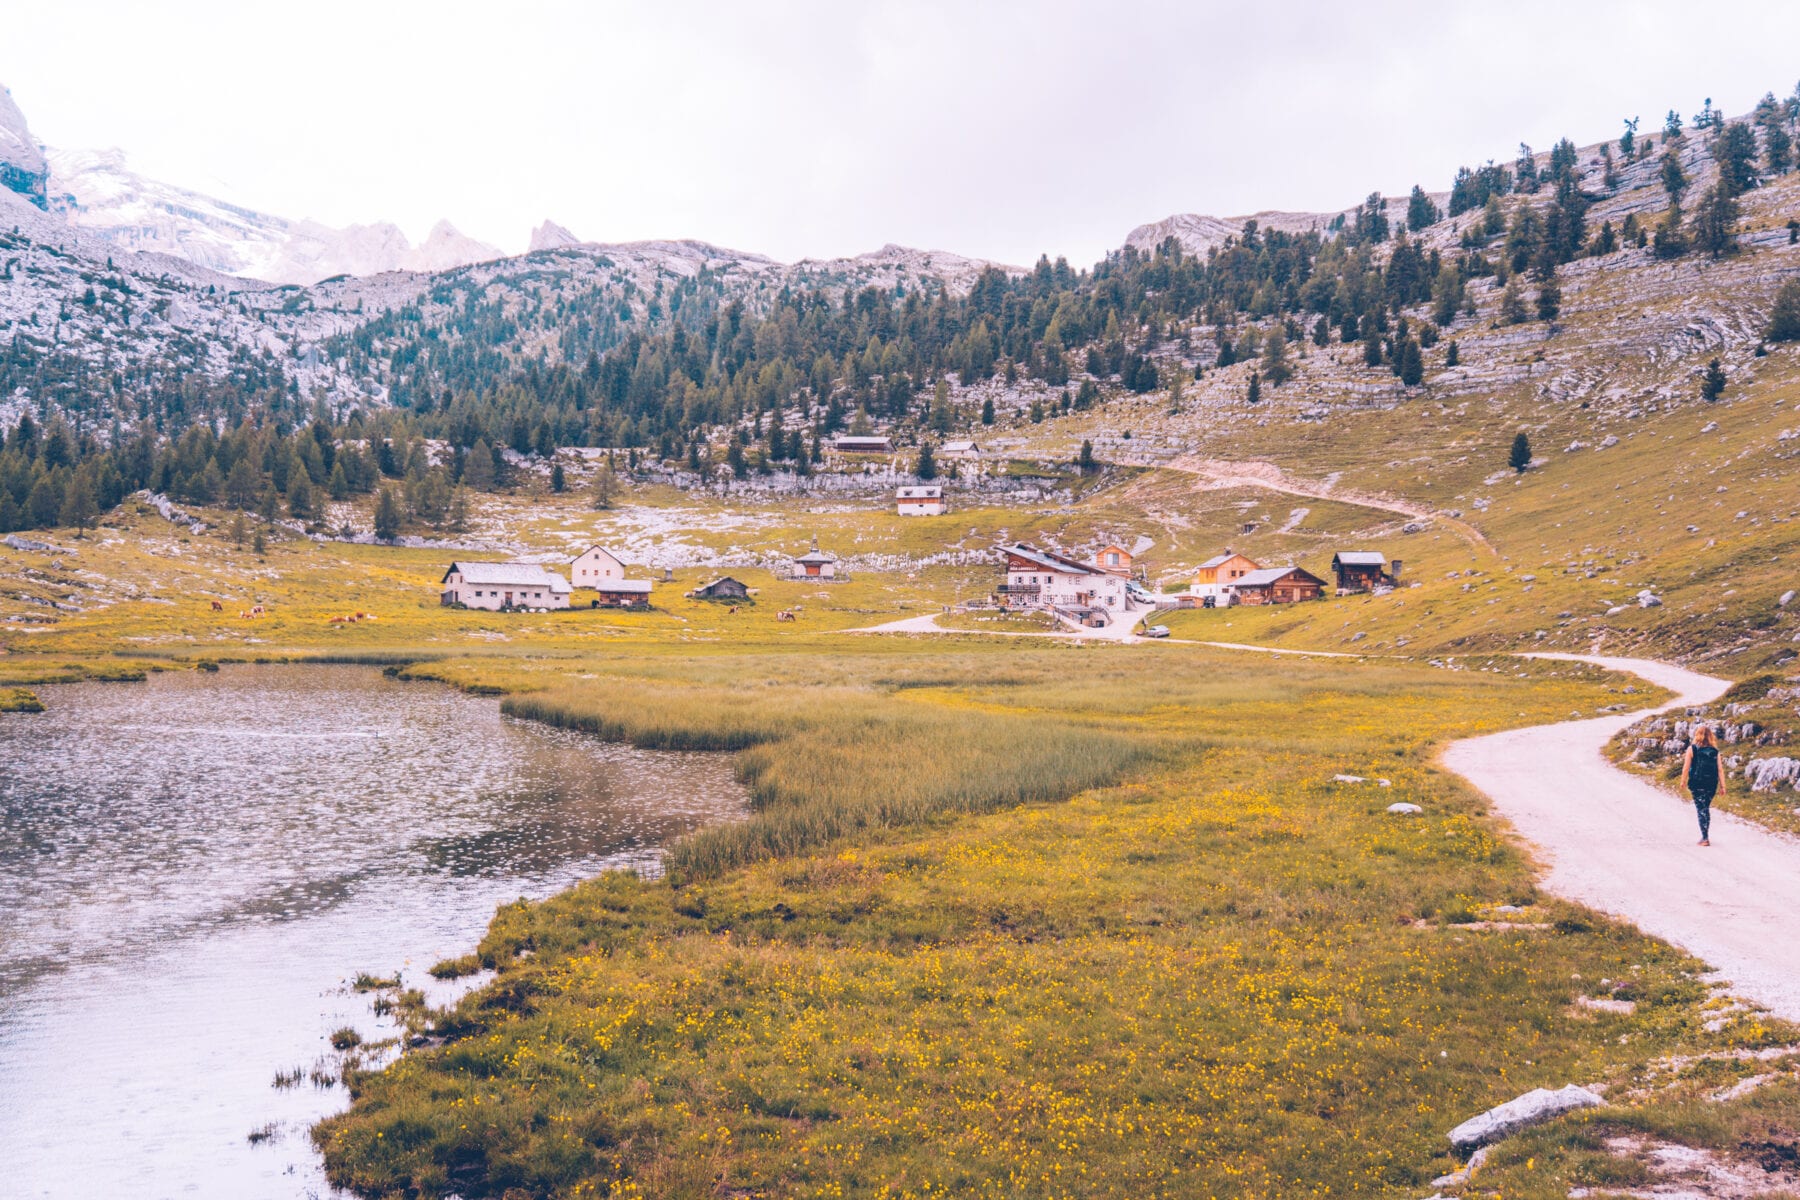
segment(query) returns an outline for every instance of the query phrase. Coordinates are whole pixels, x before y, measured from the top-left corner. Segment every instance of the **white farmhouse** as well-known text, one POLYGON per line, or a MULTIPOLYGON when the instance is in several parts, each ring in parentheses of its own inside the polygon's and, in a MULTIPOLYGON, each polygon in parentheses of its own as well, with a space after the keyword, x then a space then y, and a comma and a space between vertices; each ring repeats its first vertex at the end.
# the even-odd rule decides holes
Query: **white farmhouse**
POLYGON ((1000 590, 1007 604, 1014 607, 1049 607, 1085 612, 1125 613, 1129 611, 1127 576, 1022 544, 1004 547, 1006 579, 1000 590))
POLYGON ((898 515, 940 515, 949 511, 943 487, 939 485, 914 485, 899 487, 895 493, 898 515))
POLYGON ((503 609, 565 609, 569 607, 570 585, 565 579, 537 564, 459 561, 451 564, 442 581, 441 603, 495 611, 503 609))
POLYGON ((614 555, 598 545, 590 547, 571 562, 571 580, 574 587, 594 590, 598 595, 597 605, 629 607, 648 604, 653 584, 648 580, 627 579, 625 565, 614 555))

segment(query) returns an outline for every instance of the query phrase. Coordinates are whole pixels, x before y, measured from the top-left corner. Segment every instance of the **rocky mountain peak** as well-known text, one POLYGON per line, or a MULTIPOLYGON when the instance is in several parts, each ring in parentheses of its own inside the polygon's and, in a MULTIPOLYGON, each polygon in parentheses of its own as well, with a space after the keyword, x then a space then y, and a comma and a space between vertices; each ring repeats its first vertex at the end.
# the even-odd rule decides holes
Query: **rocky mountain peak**
POLYGON ((568 229, 546 218, 532 233, 528 248, 528 252, 558 249, 581 244, 581 240, 568 229))
POLYGON ((43 150, 31 134, 24 116, 7 88, 0 87, 0 184, 9 190, 25 196, 40 209, 47 208, 46 193, 48 167, 43 150))

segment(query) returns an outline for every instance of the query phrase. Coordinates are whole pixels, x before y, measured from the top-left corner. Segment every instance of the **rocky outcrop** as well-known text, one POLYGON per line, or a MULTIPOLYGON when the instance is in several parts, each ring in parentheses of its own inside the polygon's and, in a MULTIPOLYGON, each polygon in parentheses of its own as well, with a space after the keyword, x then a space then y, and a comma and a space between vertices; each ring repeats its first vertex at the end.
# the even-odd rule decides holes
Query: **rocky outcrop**
POLYGON ((1604 1102, 1600 1096, 1581 1087, 1570 1085, 1555 1091, 1542 1088, 1535 1089, 1466 1121, 1451 1130, 1447 1136, 1456 1151, 1464 1153, 1503 1139, 1526 1128, 1582 1108, 1602 1106, 1604 1102))
POLYGON ((547 219, 532 231, 528 246, 528 253, 581 245, 580 239, 565 227, 547 219))
POLYGON ((47 183, 49 171, 42 149, 31 135, 22 112, 13 100, 9 90, 0 86, 0 186, 24 196, 39 209, 47 208, 47 183))

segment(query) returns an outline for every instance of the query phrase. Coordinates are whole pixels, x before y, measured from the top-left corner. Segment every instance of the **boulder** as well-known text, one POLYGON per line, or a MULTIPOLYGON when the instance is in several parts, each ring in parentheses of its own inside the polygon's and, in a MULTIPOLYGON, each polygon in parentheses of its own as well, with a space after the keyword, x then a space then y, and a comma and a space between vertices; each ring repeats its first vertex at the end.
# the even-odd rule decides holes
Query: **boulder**
POLYGON ((1397 802, 1388 806, 1386 812, 1399 815, 1415 815, 1422 814, 1423 810, 1421 806, 1413 803, 1403 802, 1397 802))
POLYGON ((1645 589, 1636 594, 1636 600, 1639 606, 1645 608, 1659 607, 1663 604, 1662 600, 1649 590, 1645 589))
POLYGON ((1777 601, 1778 606, 1785 607, 1794 600, 1796 594, 1795 590, 1790 589, 1782 594, 1777 601))
POLYGON ((1523 1129, 1552 1119, 1574 1110, 1605 1105, 1601 1097, 1579 1086, 1571 1085, 1555 1091, 1540 1087, 1463 1122, 1448 1133, 1448 1139, 1457 1151, 1467 1152, 1503 1139, 1523 1129))

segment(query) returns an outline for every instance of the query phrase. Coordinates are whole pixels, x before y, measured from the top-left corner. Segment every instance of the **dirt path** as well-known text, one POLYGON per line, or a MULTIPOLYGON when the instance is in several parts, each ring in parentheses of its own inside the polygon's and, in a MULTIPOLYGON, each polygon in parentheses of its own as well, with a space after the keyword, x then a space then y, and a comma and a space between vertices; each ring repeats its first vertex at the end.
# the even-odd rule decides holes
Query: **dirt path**
POLYGON ((1432 521, 1448 527, 1478 548, 1494 553, 1494 548, 1481 532, 1468 523, 1420 505, 1376 494, 1341 488, 1330 482, 1317 482, 1290 478, 1276 464, 1260 461, 1228 461, 1189 456, 1172 460, 1161 466, 1196 476, 1203 491, 1255 487, 1306 498, 1335 501, 1389 512, 1423 521, 1432 521))
MULTIPOLYGON (((1647 714, 1643 711, 1516 730, 1453 743, 1442 762, 1483 791, 1548 864, 1544 887, 1558 895, 1620 917, 1708 962, 1733 984, 1733 991, 1787 1019, 1800 1020, 1800 937, 1795 936, 1794 916, 1800 912, 1800 843, 1726 814, 1714 812, 1711 848, 1700 848, 1692 807, 1605 761, 1600 750, 1614 734, 1647 714)), ((1729 682, 1654 661, 1545 653, 1533 656, 1581 661, 1636 675, 1676 692, 1671 708, 1714 701, 1729 682)))
POLYGON ((1060 630, 1039 632, 1012 630, 951 629, 939 626, 936 622, 939 614, 928 614, 846 631, 854 633, 917 633, 972 634, 979 636, 1067 639, 1124 643, 1146 641, 1133 632, 1141 614, 1133 614, 1130 622, 1116 621, 1113 625, 1097 629, 1064 625, 1060 630))

